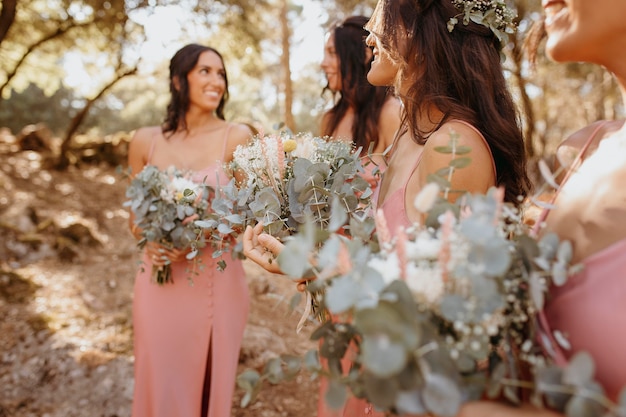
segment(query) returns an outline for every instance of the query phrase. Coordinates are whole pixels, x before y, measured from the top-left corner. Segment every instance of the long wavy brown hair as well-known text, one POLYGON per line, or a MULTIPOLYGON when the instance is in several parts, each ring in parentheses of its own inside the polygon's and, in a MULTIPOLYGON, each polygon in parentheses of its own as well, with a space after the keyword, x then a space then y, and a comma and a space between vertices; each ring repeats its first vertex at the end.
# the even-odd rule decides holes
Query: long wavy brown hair
MULTIPOLYGON (((373 57, 365 43, 368 32, 363 28, 369 19, 364 16, 357 15, 349 17, 332 27, 331 32, 334 36, 335 49, 338 56, 342 82, 340 91, 336 93, 338 98, 332 108, 326 113, 327 121, 322 135, 331 136, 350 107, 353 108, 355 117, 352 127, 352 140, 356 147, 362 147, 362 152, 366 153, 370 146, 376 147, 379 141, 378 124, 382 107, 388 96, 389 88, 372 86, 367 80, 367 76, 373 57)), ((322 94, 330 90, 327 84, 322 94)))
POLYGON ((520 205, 519 196, 525 197, 530 191, 531 184, 526 171, 527 160, 517 111, 505 81, 501 58, 501 43, 488 27, 475 23, 463 24, 459 11, 450 0, 380 0, 372 22, 367 26, 399 65, 400 69, 396 79, 396 88, 400 81, 411 83, 402 95, 396 90, 404 105, 404 122, 416 142, 424 144, 430 135, 448 121, 454 119, 463 120, 473 125, 484 135, 493 155, 497 171, 496 185, 505 186, 505 200, 520 205), (442 119, 432 120, 429 111, 433 107, 443 113, 442 119), (446 25, 451 17, 457 17, 459 21, 451 32, 446 25), (430 120, 432 128, 427 129, 419 125, 419 120, 430 120))
MULTIPOLYGON (((195 67, 201 54, 207 51, 211 51, 218 55, 223 65, 224 61, 222 55, 212 47, 196 44, 188 44, 177 51, 170 61, 169 70, 170 73, 169 78, 170 101, 167 107, 165 120, 162 125, 162 133, 174 132, 187 129, 185 117, 190 105, 189 92, 189 87, 187 76, 191 70, 195 67)), ((217 117, 224 120, 224 107, 229 97, 228 90, 228 78, 226 72, 224 73, 225 83, 225 89, 224 94, 215 112, 217 117)))

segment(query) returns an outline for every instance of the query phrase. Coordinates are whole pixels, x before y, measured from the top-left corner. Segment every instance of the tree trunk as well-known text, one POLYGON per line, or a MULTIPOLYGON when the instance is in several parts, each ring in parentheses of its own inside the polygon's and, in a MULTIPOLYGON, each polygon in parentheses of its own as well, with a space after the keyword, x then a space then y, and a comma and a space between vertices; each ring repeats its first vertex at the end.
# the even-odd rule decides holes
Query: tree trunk
POLYGON ((67 130, 64 138, 62 142, 59 158, 54 167, 58 170, 63 170, 67 169, 72 161, 70 159, 70 154, 71 142, 80 125, 84 120, 93 104, 118 82, 122 79, 128 76, 133 75, 137 72, 138 68, 135 66, 124 71, 118 72, 115 78, 101 89, 96 96, 87 100, 86 104, 72 119, 67 130))
POLYGON ((290 60, 290 44, 291 32, 287 14, 289 5, 288 4, 288 0, 282 0, 280 14, 281 35, 282 47, 281 65, 284 78, 283 82, 284 86, 284 123, 291 131, 295 131, 295 123, 292 111, 293 101, 293 86, 291 77, 290 60))
POLYGON ((8 31, 12 25, 15 19, 17 4, 17 0, 2 0, 2 7, 0 11, 0 44, 5 37, 8 31))

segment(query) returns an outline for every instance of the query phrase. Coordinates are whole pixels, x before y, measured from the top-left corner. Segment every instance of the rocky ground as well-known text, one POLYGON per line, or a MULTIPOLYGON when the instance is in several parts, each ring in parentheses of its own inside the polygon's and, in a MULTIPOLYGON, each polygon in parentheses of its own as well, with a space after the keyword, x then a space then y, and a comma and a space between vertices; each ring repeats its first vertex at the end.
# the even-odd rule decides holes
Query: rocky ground
MULTIPOLYGON (((71 417, 78 416, 129 417, 133 388, 132 322, 131 318, 132 286, 139 255, 127 227, 127 214, 123 207, 125 183, 119 172, 109 165, 87 165, 61 172, 46 168, 41 154, 30 151, 19 151, 7 139, 0 141, 0 417, 71 417)), ((266 360, 280 353, 301 354, 312 347, 306 329, 299 335, 294 331, 301 311, 290 311, 289 304, 296 288, 286 278, 265 273, 253 264, 245 263, 252 299, 251 311, 240 357, 240 370, 262 367, 266 360)), ((317 381, 302 373, 295 381, 275 385, 265 384, 255 403, 245 408, 238 406, 243 393, 237 388, 232 416, 241 417, 314 416, 317 399, 317 381)))

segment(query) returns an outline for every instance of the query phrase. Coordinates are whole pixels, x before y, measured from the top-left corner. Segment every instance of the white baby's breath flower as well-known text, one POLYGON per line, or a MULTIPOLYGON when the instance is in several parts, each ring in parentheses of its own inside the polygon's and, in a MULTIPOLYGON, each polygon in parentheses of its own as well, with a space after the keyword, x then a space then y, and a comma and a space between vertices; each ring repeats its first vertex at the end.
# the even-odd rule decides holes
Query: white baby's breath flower
POLYGON ((303 158, 307 159, 312 160, 315 154, 317 149, 317 145, 314 137, 310 135, 301 135, 296 138, 297 146, 295 150, 291 151, 293 156, 299 158, 303 158))
POLYGON ((425 230, 419 232, 415 240, 413 240, 406 242, 406 253, 408 258, 414 260, 427 259, 432 260, 436 260, 439 254, 442 242, 436 237, 427 231, 425 230))
POLYGON ((440 268, 437 264, 420 264, 408 263, 406 270, 406 284, 419 302, 425 302, 431 305, 437 305, 441 299, 444 292, 444 283, 442 277, 442 272, 440 268))
POLYGON ((430 182, 419 192, 414 201, 414 205, 419 212, 426 213, 432 208, 438 197, 440 192, 440 188, 438 184, 433 182, 430 182))
POLYGON ((368 262, 368 266, 379 272, 382 276, 385 283, 388 284, 393 281, 401 278, 401 273, 399 265, 399 261, 396 253, 391 253, 385 259, 381 256, 376 256, 371 258, 368 262))

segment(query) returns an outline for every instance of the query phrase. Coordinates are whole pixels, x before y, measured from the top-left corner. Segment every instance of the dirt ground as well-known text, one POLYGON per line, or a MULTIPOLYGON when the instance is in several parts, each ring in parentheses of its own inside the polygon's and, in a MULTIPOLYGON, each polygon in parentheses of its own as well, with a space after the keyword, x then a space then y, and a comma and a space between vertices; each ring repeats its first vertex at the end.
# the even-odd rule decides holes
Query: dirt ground
MULTIPOLYGON (((84 416, 129 417, 133 388, 132 322, 131 313, 133 280, 138 263, 138 251, 127 227, 127 214, 122 205, 126 183, 114 167, 103 165, 72 168, 65 173, 43 168, 41 155, 34 152, 19 152, 0 140, 0 295, 0 417, 65 417, 84 416)), ((294 331, 301 311, 290 312, 289 302, 295 291, 294 285, 285 278, 264 273, 256 265, 245 263, 252 300, 251 311, 240 357, 239 370, 263 366, 266 360, 280 353, 302 353, 314 346, 308 339, 311 324, 299 335, 294 331)), ((317 399, 317 381, 302 373, 295 381, 274 385, 266 384, 255 403, 245 408, 238 406, 243 392, 237 388, 232 415, 237 417, 314 416, 317 399)))

